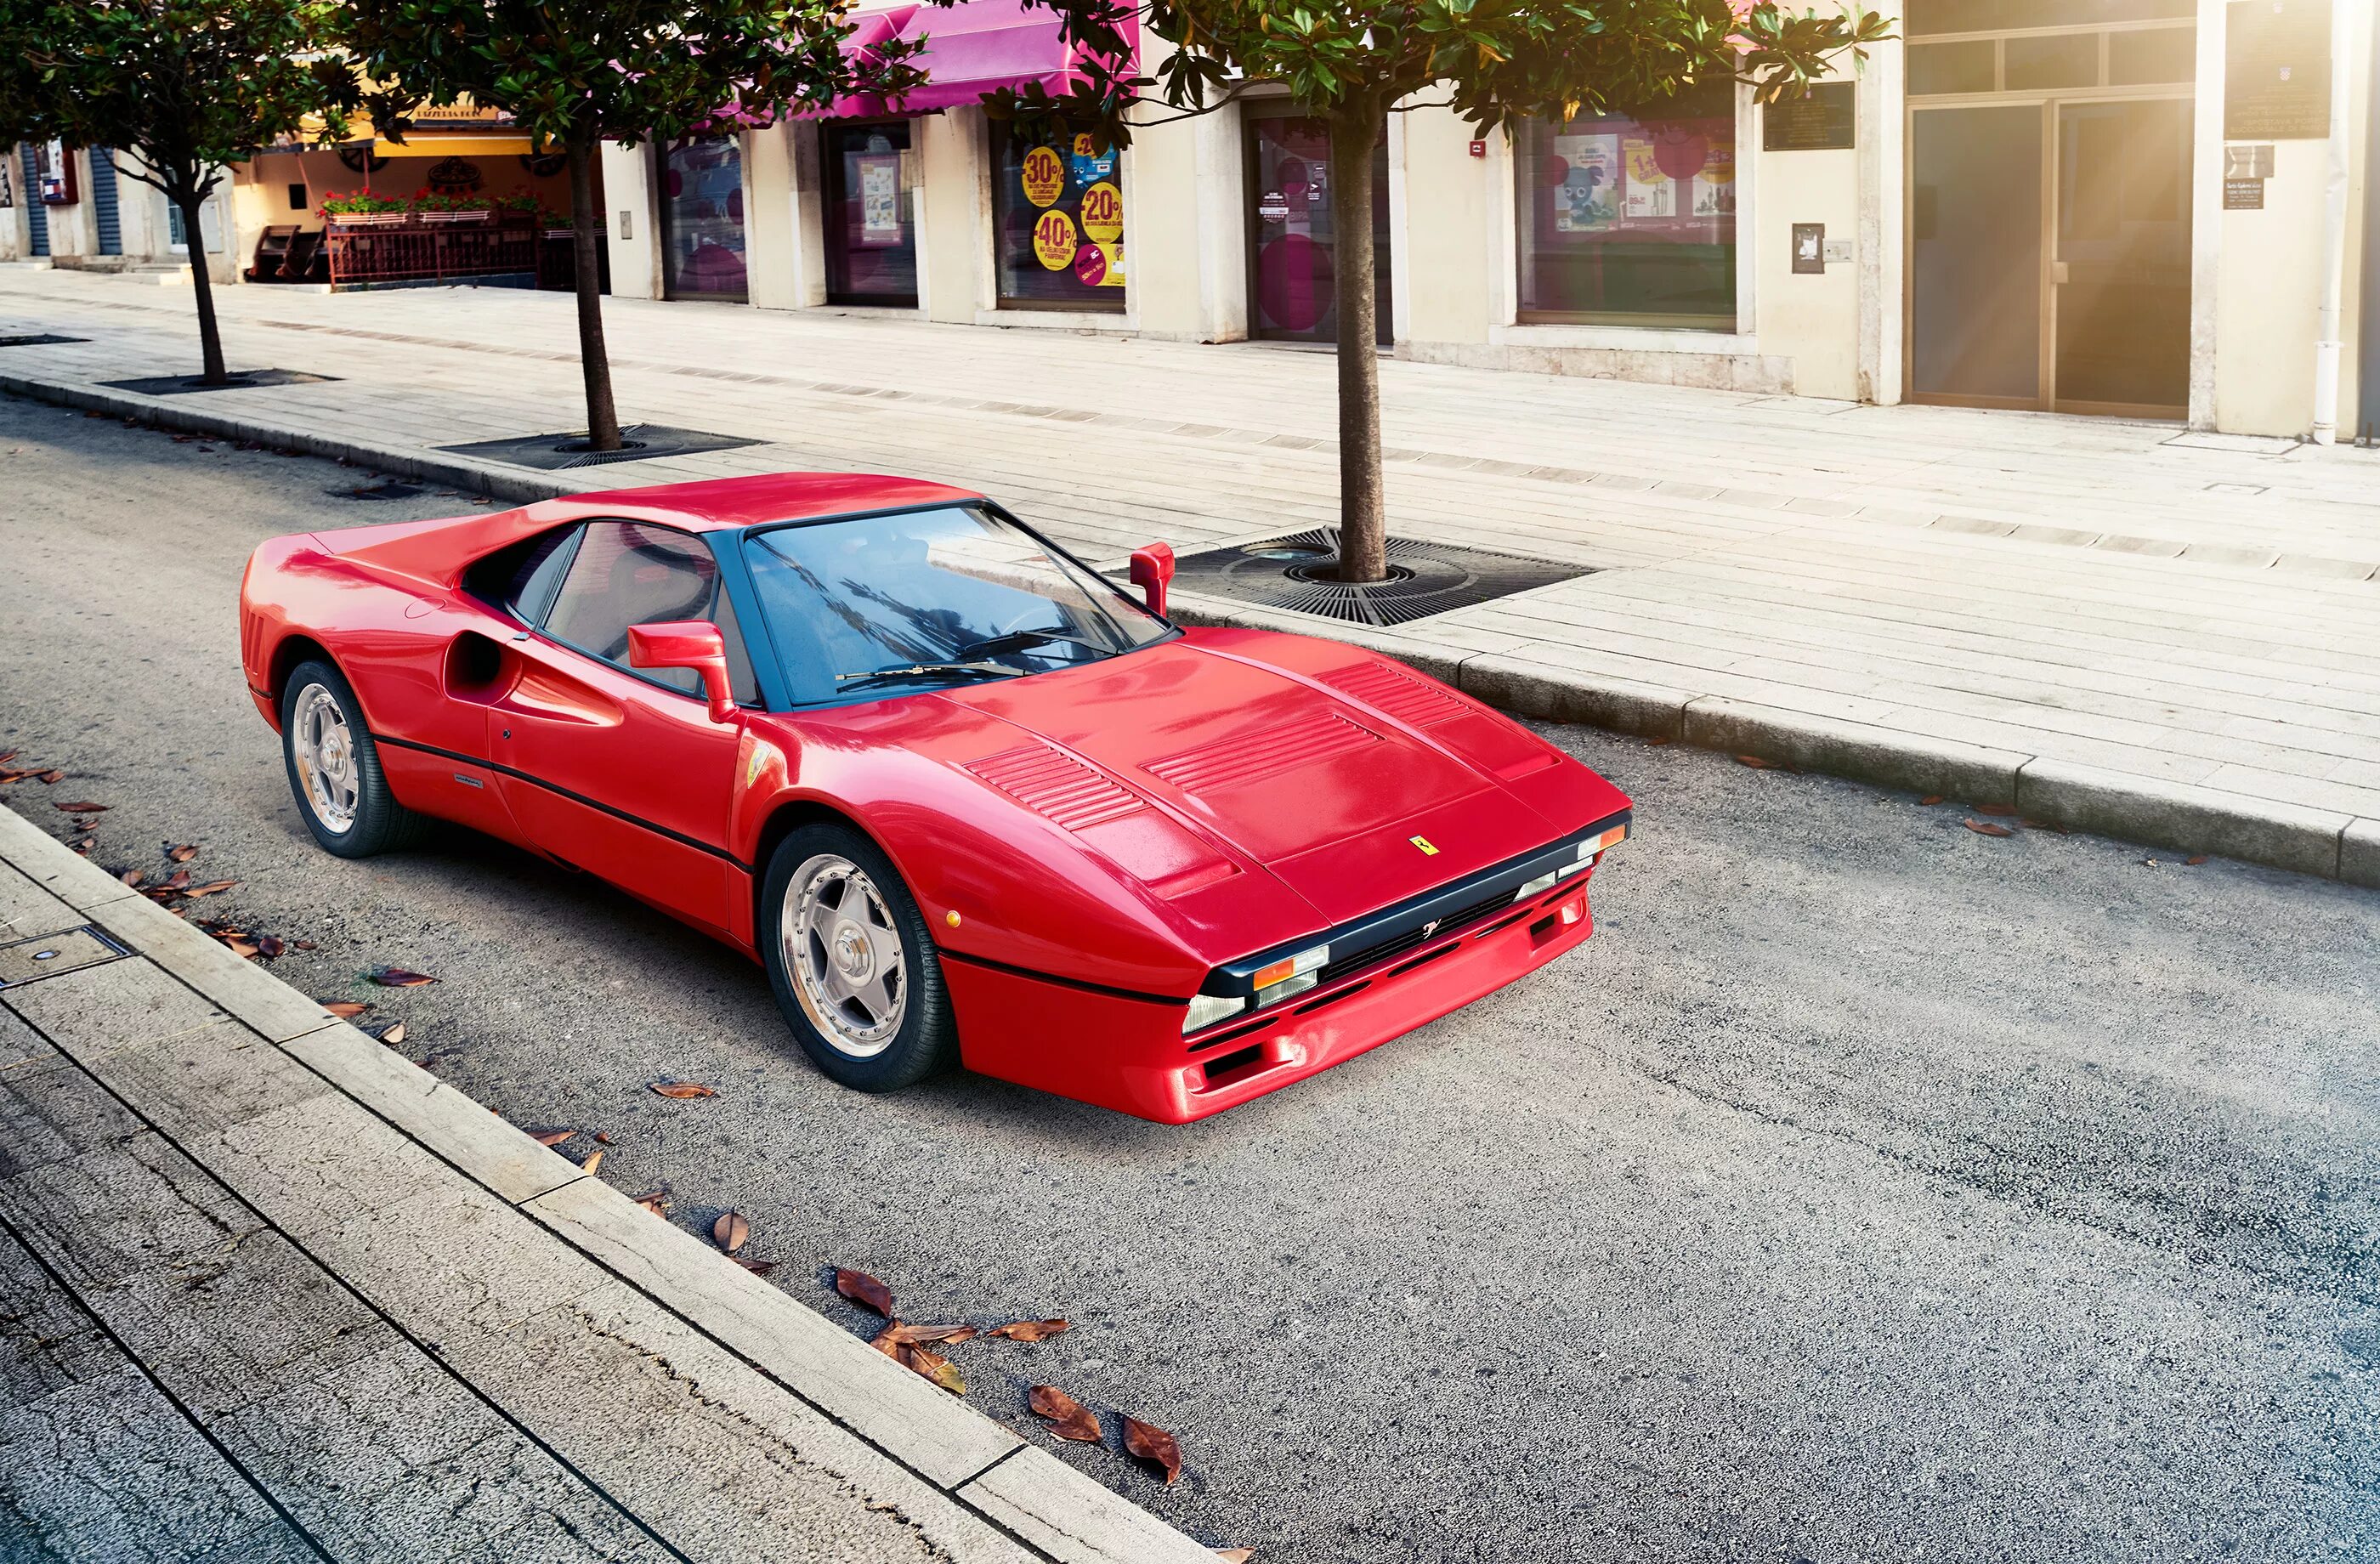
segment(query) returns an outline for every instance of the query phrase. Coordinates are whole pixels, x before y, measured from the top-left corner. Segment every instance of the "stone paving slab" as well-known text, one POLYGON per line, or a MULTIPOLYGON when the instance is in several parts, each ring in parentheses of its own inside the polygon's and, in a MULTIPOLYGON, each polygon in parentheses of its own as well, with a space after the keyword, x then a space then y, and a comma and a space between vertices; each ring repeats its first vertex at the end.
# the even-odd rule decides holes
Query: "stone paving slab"
MULTIPOLYGON (((2031 794, 2046 821, 2372 883, 2361 841, 2380 806, 2380 455, 2344 448, 2205 443, 2168 425, 1927 407, 1891 408, 1390 361, 1382 364, 1390 528, 1399 534, 1576 563, 1593 575, 1380 633, 1178 593, 1179 617, 1330 635, 1376 646, 1514 710, 1675 737, 1893 785, 1944 773, 1968 803, 2031 794), (2070 767, 2101 778, 2088 793, 2058 781, 2070 767)), ((192 347, 187 299, 79 274, 0 268, 0 326, 73 331, 89 340, 0 352, 0 387, 297 450, 514 502, 595 488, 792 469, 892 471, 984 490, 1103 565, 1155 535, 1186 550, 1335 523, 1337 452, 1329 356, 795 311, 613 299, 606 315, 623 416, 763 441, 737 450, 544 474, 441 450, 503 433, 573 428, 580 403, 566 297, 465 288, 330 297, 251 286, 221 299, 237 360, 340 375, 336 382, 153 399, 100 387, 192 347)))
POLYGON ((913 1375, 369 1039, 141 897, 97 899, 105 875, 10 811, 0 808, 0 907, 23 928, 68 929, 92 915, 48 888, 80 894, 128 953, 0 991, 0 1557, 702 1561, 1188 1564, 1212 1553, 913 1375))

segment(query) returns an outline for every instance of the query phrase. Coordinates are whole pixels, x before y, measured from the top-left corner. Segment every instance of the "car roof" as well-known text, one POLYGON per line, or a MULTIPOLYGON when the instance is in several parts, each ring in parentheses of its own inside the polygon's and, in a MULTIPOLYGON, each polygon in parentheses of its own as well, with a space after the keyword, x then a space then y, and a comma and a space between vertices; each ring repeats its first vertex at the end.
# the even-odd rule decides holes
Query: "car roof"
POLYGON ((540 525, 601 515, 624 515, 703 531, 983 499, 979 492, 918 479, 864 473, 788 473, 726 479, 585 492, 527 506, 527 515, 540 525))

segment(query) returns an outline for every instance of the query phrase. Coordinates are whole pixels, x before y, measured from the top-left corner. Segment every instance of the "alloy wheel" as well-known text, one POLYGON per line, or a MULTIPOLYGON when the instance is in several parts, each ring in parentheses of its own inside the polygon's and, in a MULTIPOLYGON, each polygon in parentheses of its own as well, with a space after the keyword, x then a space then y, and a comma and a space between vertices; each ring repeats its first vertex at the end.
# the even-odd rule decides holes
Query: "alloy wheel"
POLYGON ((905 945, 884 896, 864 869, 840 855, 818 855, 804 861, 787 884, 780 919, 780 953, 805 1013, 832 1048, 853 1058, 872 1058, 890 1047, 901 1026, 909 995, 905 945))

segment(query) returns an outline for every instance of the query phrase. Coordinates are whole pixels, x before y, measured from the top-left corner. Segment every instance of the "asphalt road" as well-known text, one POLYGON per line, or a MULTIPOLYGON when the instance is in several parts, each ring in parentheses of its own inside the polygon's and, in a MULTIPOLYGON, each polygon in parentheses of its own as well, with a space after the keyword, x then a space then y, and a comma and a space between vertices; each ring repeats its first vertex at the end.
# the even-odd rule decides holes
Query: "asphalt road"
POLYGON ((13 400, 0 402, 0 746, 67 769, 71 782, 0 790, 61 836, 63 797, 109 802, 93 857, 110 868, 161 867, 160 841, 202 843, 194 868, 242 881, 213 904, 260 928, 317 942, 274 969, 317 996, 370 998, 409 1028, 405 1049, 515 1121, 609 1133, 603 1176, 634 1194, 666 1185, 689 1227, 735 1206, 795 1295, 864 1331, 819 1271, 848 1264, 884 1279, 912 1318, 1071 1317, 1074 1332, 1033 1348, 982 1340, 953 1349, 979 1408, 1026 1427, 1023 1388, 1043 1378, 1175 1431, 1190 1470, 1168 1491, 1114 1449, 1055 1449, 1209 1543, 1254 1546, 1263 1564, 1364 1560, 2332 1559, 2380 1553, 2380 895, 2041 830, 1996 841, 1963 830, 1961 808, 1574 729, 1554 735, 1634 794, 1640 830, 1597 877, 1597 937, 1554 968, 1351 1064, 1199 1126, 1167 1129, 962 1074, 886 1099, 845 1094, 810 1071, 779 1029, 759 969, 607 890, 473 837, 357 866, 311 848, 237 669, 235 594, 245 553, 266 535, 462 510, 456 496, 358 501, 355 469, 191 442, 13 400), (430 988, 370 990, 357 975, 382 962, 439 975, 430 988), (644 1087, 662 1075, 715 1083, 717 1099, 664 1102, 644 1087))

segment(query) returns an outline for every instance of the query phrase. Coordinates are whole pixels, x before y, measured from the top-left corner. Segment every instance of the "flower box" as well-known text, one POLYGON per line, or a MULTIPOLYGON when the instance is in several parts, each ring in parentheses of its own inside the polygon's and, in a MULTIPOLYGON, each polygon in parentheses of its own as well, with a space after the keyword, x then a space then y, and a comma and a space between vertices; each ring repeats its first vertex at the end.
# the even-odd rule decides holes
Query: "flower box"
POLYGON ((382 227, 400 226, 411 220, 413 214, 403 211, 390 212, 328 213, 326 220, 329 224, 342 227, 382 227))
POLYGON ((447 211, 424 211, 410 214, 422 223, 428 224, 485 224, 492 218, 492 212, 486 209, 447 211))

